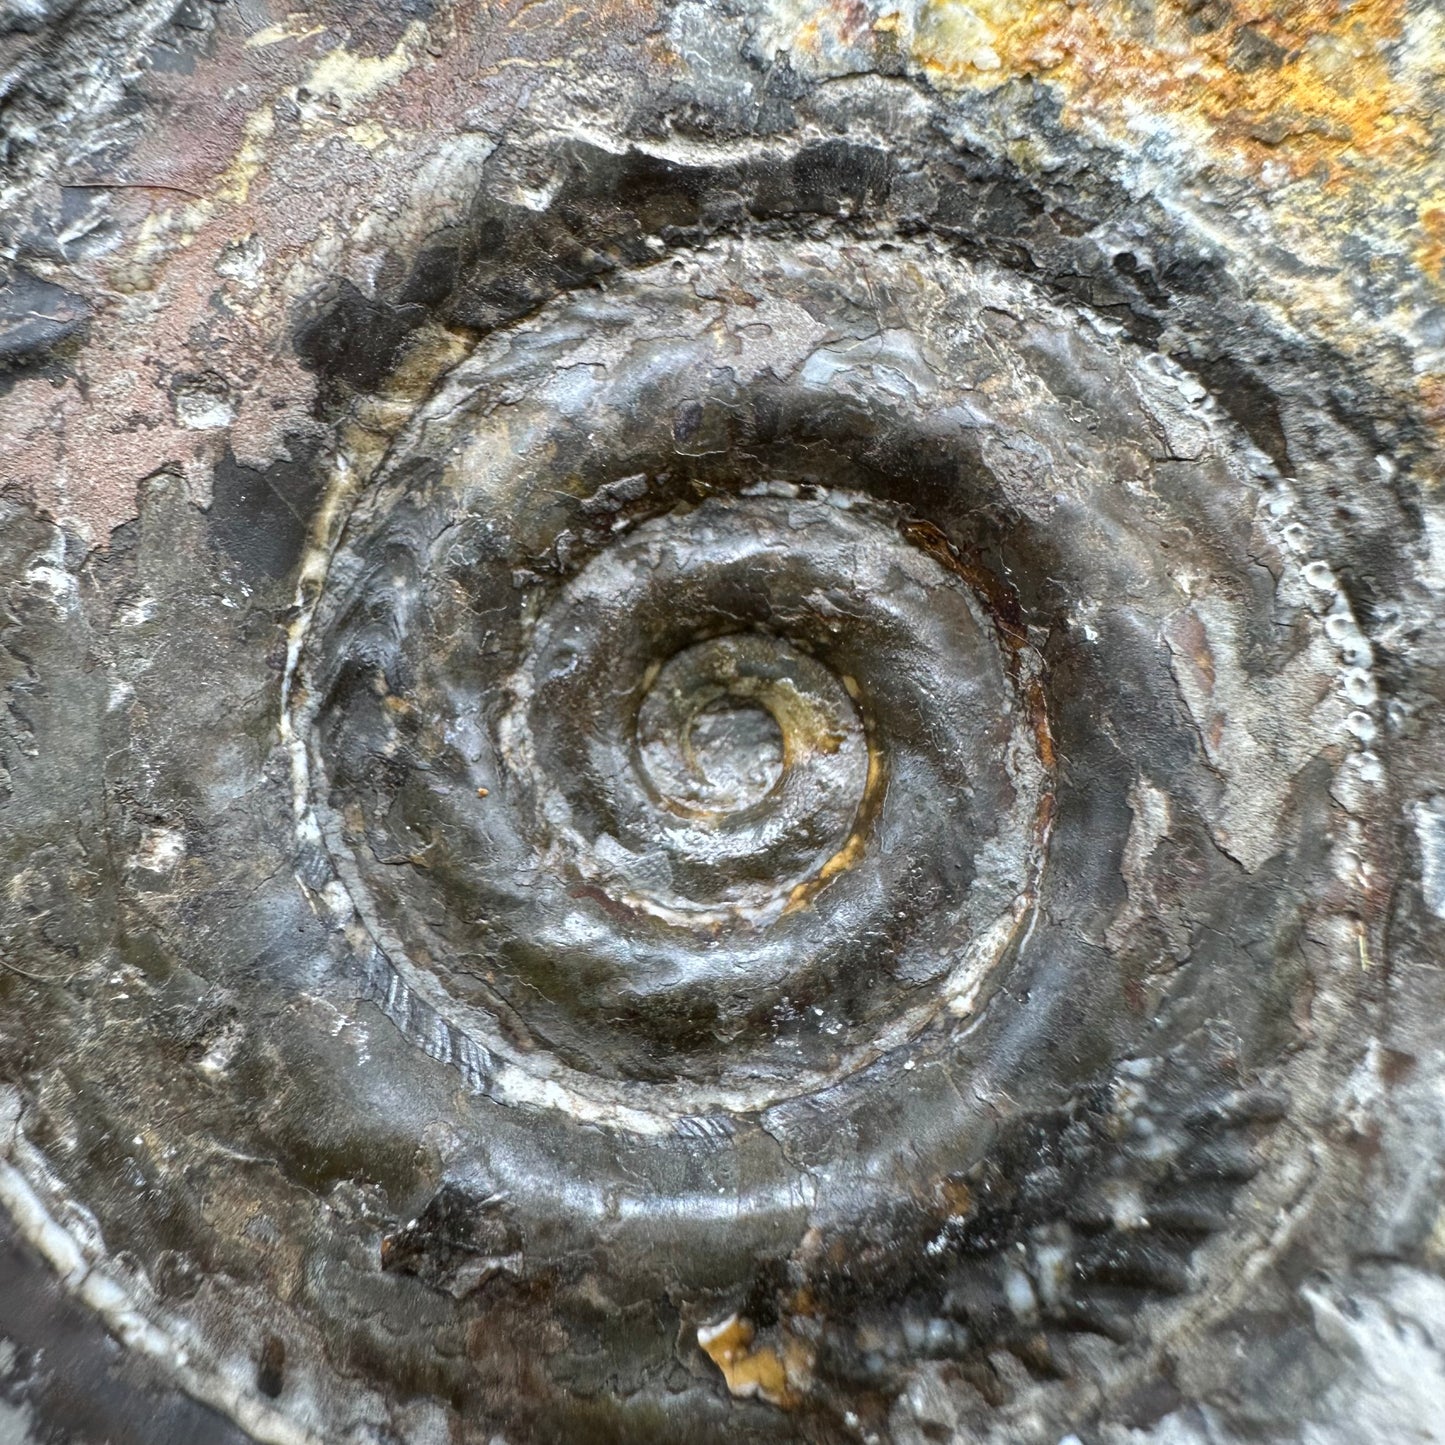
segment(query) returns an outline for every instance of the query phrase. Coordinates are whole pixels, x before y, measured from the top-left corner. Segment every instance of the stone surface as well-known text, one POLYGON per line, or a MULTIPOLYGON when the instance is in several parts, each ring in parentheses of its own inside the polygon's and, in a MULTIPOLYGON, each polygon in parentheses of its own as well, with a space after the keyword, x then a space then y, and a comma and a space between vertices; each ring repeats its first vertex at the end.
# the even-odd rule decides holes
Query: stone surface
POLYGON ((1428 3, 791 4, 310 6, 80 3, 0 16, 0 226, 8 281, 0 295, 0 1205, 0 1441, 578 1441, 1391 1442, 1441 1433, 1445 1131, 1441 703, 1442 19, 1428 3))

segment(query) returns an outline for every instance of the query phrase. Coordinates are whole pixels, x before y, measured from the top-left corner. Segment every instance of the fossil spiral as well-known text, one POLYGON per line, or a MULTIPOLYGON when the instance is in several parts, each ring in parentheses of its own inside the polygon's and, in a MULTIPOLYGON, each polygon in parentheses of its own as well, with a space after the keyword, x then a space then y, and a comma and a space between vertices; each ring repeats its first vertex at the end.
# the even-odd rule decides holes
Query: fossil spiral
POLYGON ((1239 1083, 1278 1046, 1267 1009, 1234 1016, 1227 1046, 1214 1027, 1229 998, 1290 989, 1289 941, 1320 898, 1348 950, 1370 841, 1346 805, 1377 784, 1368 646, 1293 515, 1290 488, 1180 371, 1011 275, 935 249, 747 239, 720 242, 631 273, 599 297, 567 297, 476 347, 417 410, 313 567, 295 649, 291 721, 305 878, 346 938, 358 977, 413 1042, 454 1069, 488 1112, 485 1148, 452 1164, 517 1220, 538 1270, 553 1239, 595 1238, 610 1250, 674 1250, 692 1324, 737 1389, 779 1403, 845 1401, 923 1350, 958 1358, 1061 1331, 1126 1335, 1138 1300, 1184 1290, 1193 1249, 1222 1219, 1279 1099, 1239 1083), (1153 1108, 1198 1115, 1195 1138, 1163 1144, 1153 1108), (910 1247, 935 1266, 922 1276, 887 1262, 910 1247), (1266 953, 1232 943, 1242 914, 1266 953))

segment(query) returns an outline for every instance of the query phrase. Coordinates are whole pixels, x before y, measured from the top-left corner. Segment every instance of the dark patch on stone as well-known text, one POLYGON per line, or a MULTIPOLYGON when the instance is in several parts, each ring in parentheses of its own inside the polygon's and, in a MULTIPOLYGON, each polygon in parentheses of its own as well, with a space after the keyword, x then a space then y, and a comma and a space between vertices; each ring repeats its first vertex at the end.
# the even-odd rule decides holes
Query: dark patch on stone
POLYGON ((438 308, 457 286, 461 270, 464 238, 436 239, 419 253, 409 275, 398 291, 396 300, 399 307, 419 305, 429 308, 438 308))
MULTIPOLYGON (((869 214, 886 202, 892 170, 892 158, 879 148, 845 140, 829 140, 803 148, 787 162, 760 161, 714 167, 682 165, 632 148, 621 155, 575 141, 560 149, 557 163, 564 175, 555 201, 545 213, 480 197, 461 258, 461 275, 448 314, 453 323, 484 331, 527 314, 559 292, 595 283, 621 266, 654 259, 645 239, 655 236, 669 245, 696 242, 750 214, 765 220, 792 216, 869 214)), ((428 277, 436 281, 451 261, 435 258, 428 262, 428 277)), ((402 295, 416 295, 417 283, 412 281, 402 295)), ((434 295, 434 283, 420 288, 434 295)))
POLYGON ((1220 403, 1251 439, 1283 473, 1290 473, 1291 465, 1288 443, 1278 401, 1271 391, 1268 381, 1246 363, 1226 353, 1220 353, 1196 364, 1201 379, 1220 403))
POLYGON ((175 1390, 165 1389, 156 1369, 121 1348, 94 1314, 62 1292, 49 1265, 16 1238, 7 1216, 0 1211, 0 1298, 6 1302, 0 1327, 0 1339, 14 1345, 17 1357, 0 1381, 0 1399, 22 1418, 32 1409, 39 1434, 29 1438, 57 1445, 249 1445, 250 1437, 217 1412, 175 1390))
POLYGON ((362 391, 374 389, 395 365, 406 342, 427 317, 424 307, 409 304, 396 306, 366 297, 350 280, 342 280, 331 295, 313 302, 296 328, 295 341, 298 355, 305 365, 327 381, 362 391))
POLYGON ((263 1339, 257 1365, 257 1390, 270 1399, 278 1398, 284 1386, 286 1357, 286 1348, 283 1340, 278 1335, 268 1334, 263 1339))
POLYGON ((1264 68, 1278 70, 1283 64, 1289 52, 1275 42, 1256 25, 1245 25, 1237 31, 1230 58, 1233 67, 1244 74, 1264 68))
POLYGON ((213 540, 251 576, 278 579, 288 575, 305 544, 322 484, 315 441, 297 436, 289 439, 290 456, 260 469, 239 463, 229 448, 215 467, 210 522, 213 540))
POLYGON ((520 1268, 522 1240, 516 1225, 510 1220, 504 1198, 496 1194, 482 1194, 454 1182, 447 1182, 434 1194, 418 1217, 386 1235, 381 1242, 380 1264, 383 1270, 413 1275, 429 1285, 459 1297, 470 1293, 501 1272, 515 1273, 520 1268))
POLYGON ((38 278, 21 267, 14 267, 0 290, 0 389, 7 389, 17 376, 38 371, 83 341, 92 310, 86 299, 53 283, 38 278))
POLYGON ((169 24, 151 48, 148 58, 150 68, 161 74, 192 75, 198 62, 215 51, 215 0, 181 0, 172 16, 169 24))
MULTIPOLYGON (((887 152, 879 148, 840 139, 816 143, 799 151, 792 164, 792 198, 786 210, 826 215, 859 213, 864 215, 886 203, 893 163, 887 152)), ((757 207, 759 214, 768 214, 765 202, 757 207)))

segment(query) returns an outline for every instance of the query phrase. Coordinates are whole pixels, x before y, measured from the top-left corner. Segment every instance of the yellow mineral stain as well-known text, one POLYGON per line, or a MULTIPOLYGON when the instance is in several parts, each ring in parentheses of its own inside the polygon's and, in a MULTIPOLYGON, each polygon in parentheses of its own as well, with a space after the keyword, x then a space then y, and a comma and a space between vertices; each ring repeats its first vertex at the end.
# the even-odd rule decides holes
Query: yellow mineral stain
POLYGON ((807 906, 832 878, 854 866, 863 855, 869 831, 882 799, 884 783, 884 767, 882 757, 870 736, 868 743, 868 768, 861 802, 853 829, 840 848, 825 861, 815 874, 792 889, 783 910, 784 917, 807 906))
POLYGON ((974 7, 955 0, 932 0, 919 9, 914 38, 915 53, 927 67, 958 79, 972 72, 989 73, 1000 71, 1003 63, 995 46, 999 33, 998 27, 985 19, 974 7))
POLYGON ((329 51, 320 59, 302 84, 301 89, 334 105, 343 114, 399 79, 409 70, 428 35, 427 27, 418 20, 409 24, 395 48, 389 54, 378 57, 356 55, 341 45, 329 51))
MULTIPOLYGON (((219 178, 210 199, 214 202, 242 205, 247 201, 252 183, 264 164, 267 143, 274 131, 275 121, 271 106, 262 106, 246 117, 241 142, 229 165, 219 178)), ((206 205, 205 201, 198 203, 198 209, 206 205)))
MULTIPOLYGON (((152 214, 142 224, 130 256, 115 270, 113 283, 120 291, 137 292, 152 287, 157 267, 175 250, 188 247, 221 207, 246 205, 255 178, 262 172, 276 124, 273 106, 268 100, 246 116, 237 150, 206 195, 186 205, 152 214)), ((402 76, 410 67, 428 32, 420 22, 412 22, 393 51, 382 57, 355 56, 340 46, 328 52, 317 63, 300 89, 322 99, 339 116, 402 76)), ((246 42, 253 48, 321 32, 298 28, 298 17, 292 14, 283 25, 258 32, 246 42)), ((347 127, 347 134, 359 145, 374 150, 388 139, 388 133, 377 121, 366 119, 347 127)))
POLYGON ((386 128, 376 121, 368 120, 349 125, 346 129, 347 137, 363 149, 375 151, 390 139, 390 134, 386 128))
POLYGON ((738 1314, 734 1314, 714 1326, 700 1328, 697 1333, 698 1343, 722 1372, 730 1393, 739 1398, 760 1398, 780 1408, 789 1409, 798 1405, 811 1377, 812 1354, 804 1342, 785 1332, 777 1345, 755 1345, 756 1329, 752 1323, 738 1314))
POLYGON ((743 679, 737 691, 742 695, 755 695, 768 709, 781 729, 784 745, 784 767, 791 767, 797 759, 813 754, 836 754, 845 740, 845 734, 832 725, 827 712, 801 695, 789 679, 782 679, 749 689, 743 679))
POLYGON ((118 292, 133 294, 152 289, 159 269, 172 253, 189 247, 222 206, 245 204, 252 182, 264 165, 267 144, 276 124, 269 104, 257 108, 246 117, 237 149, 227 167, 219 175, 208 194, 180 206, 149 213, 136 231, 136 239, 128 255, 112 271, 111 283, 118 292))
POLYGON ((307 39, 324 32, 325 27, 308 23, 311 17, 304 12, 292 12, 287 15, 285 21, 265 27, 249 36, 245 42, 245 49, 265 48, 289 40, 307 39))

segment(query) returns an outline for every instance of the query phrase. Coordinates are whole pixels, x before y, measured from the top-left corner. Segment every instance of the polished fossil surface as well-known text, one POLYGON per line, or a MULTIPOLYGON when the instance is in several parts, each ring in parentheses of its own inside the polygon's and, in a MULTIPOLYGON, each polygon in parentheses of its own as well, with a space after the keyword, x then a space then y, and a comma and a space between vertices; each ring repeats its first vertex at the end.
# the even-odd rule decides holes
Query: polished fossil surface
POLYGON ((86 100, 112 129, 88 131, 22 45, 11 62, 13 315, 1 409, 15 443, 0 535, 4 896, 0 1189, 14 1237, 1 1269, 0 1423, 34 1440, 509 1441, 1396 1441, 1429 1417, 1440 1382, 1438 973, 1445 851, 1437 734, 1439 537, 1424 128, 1427 16, 1299 20, 1132 6, 876 9, 695 6, 586 16, 543 4, 503 15, 80 11, 40 35, 58 77, 103 49, 117 89, 86 100), (225 158, 172 142, 215 95, 233 97, 225 158), (1387 66, 1394 120, 1356 90, 1387 66), (63 1402, 88 1372, 94 1411, 63 1402), (1425 236, 1389 230, 1397 201, 1425 236))

